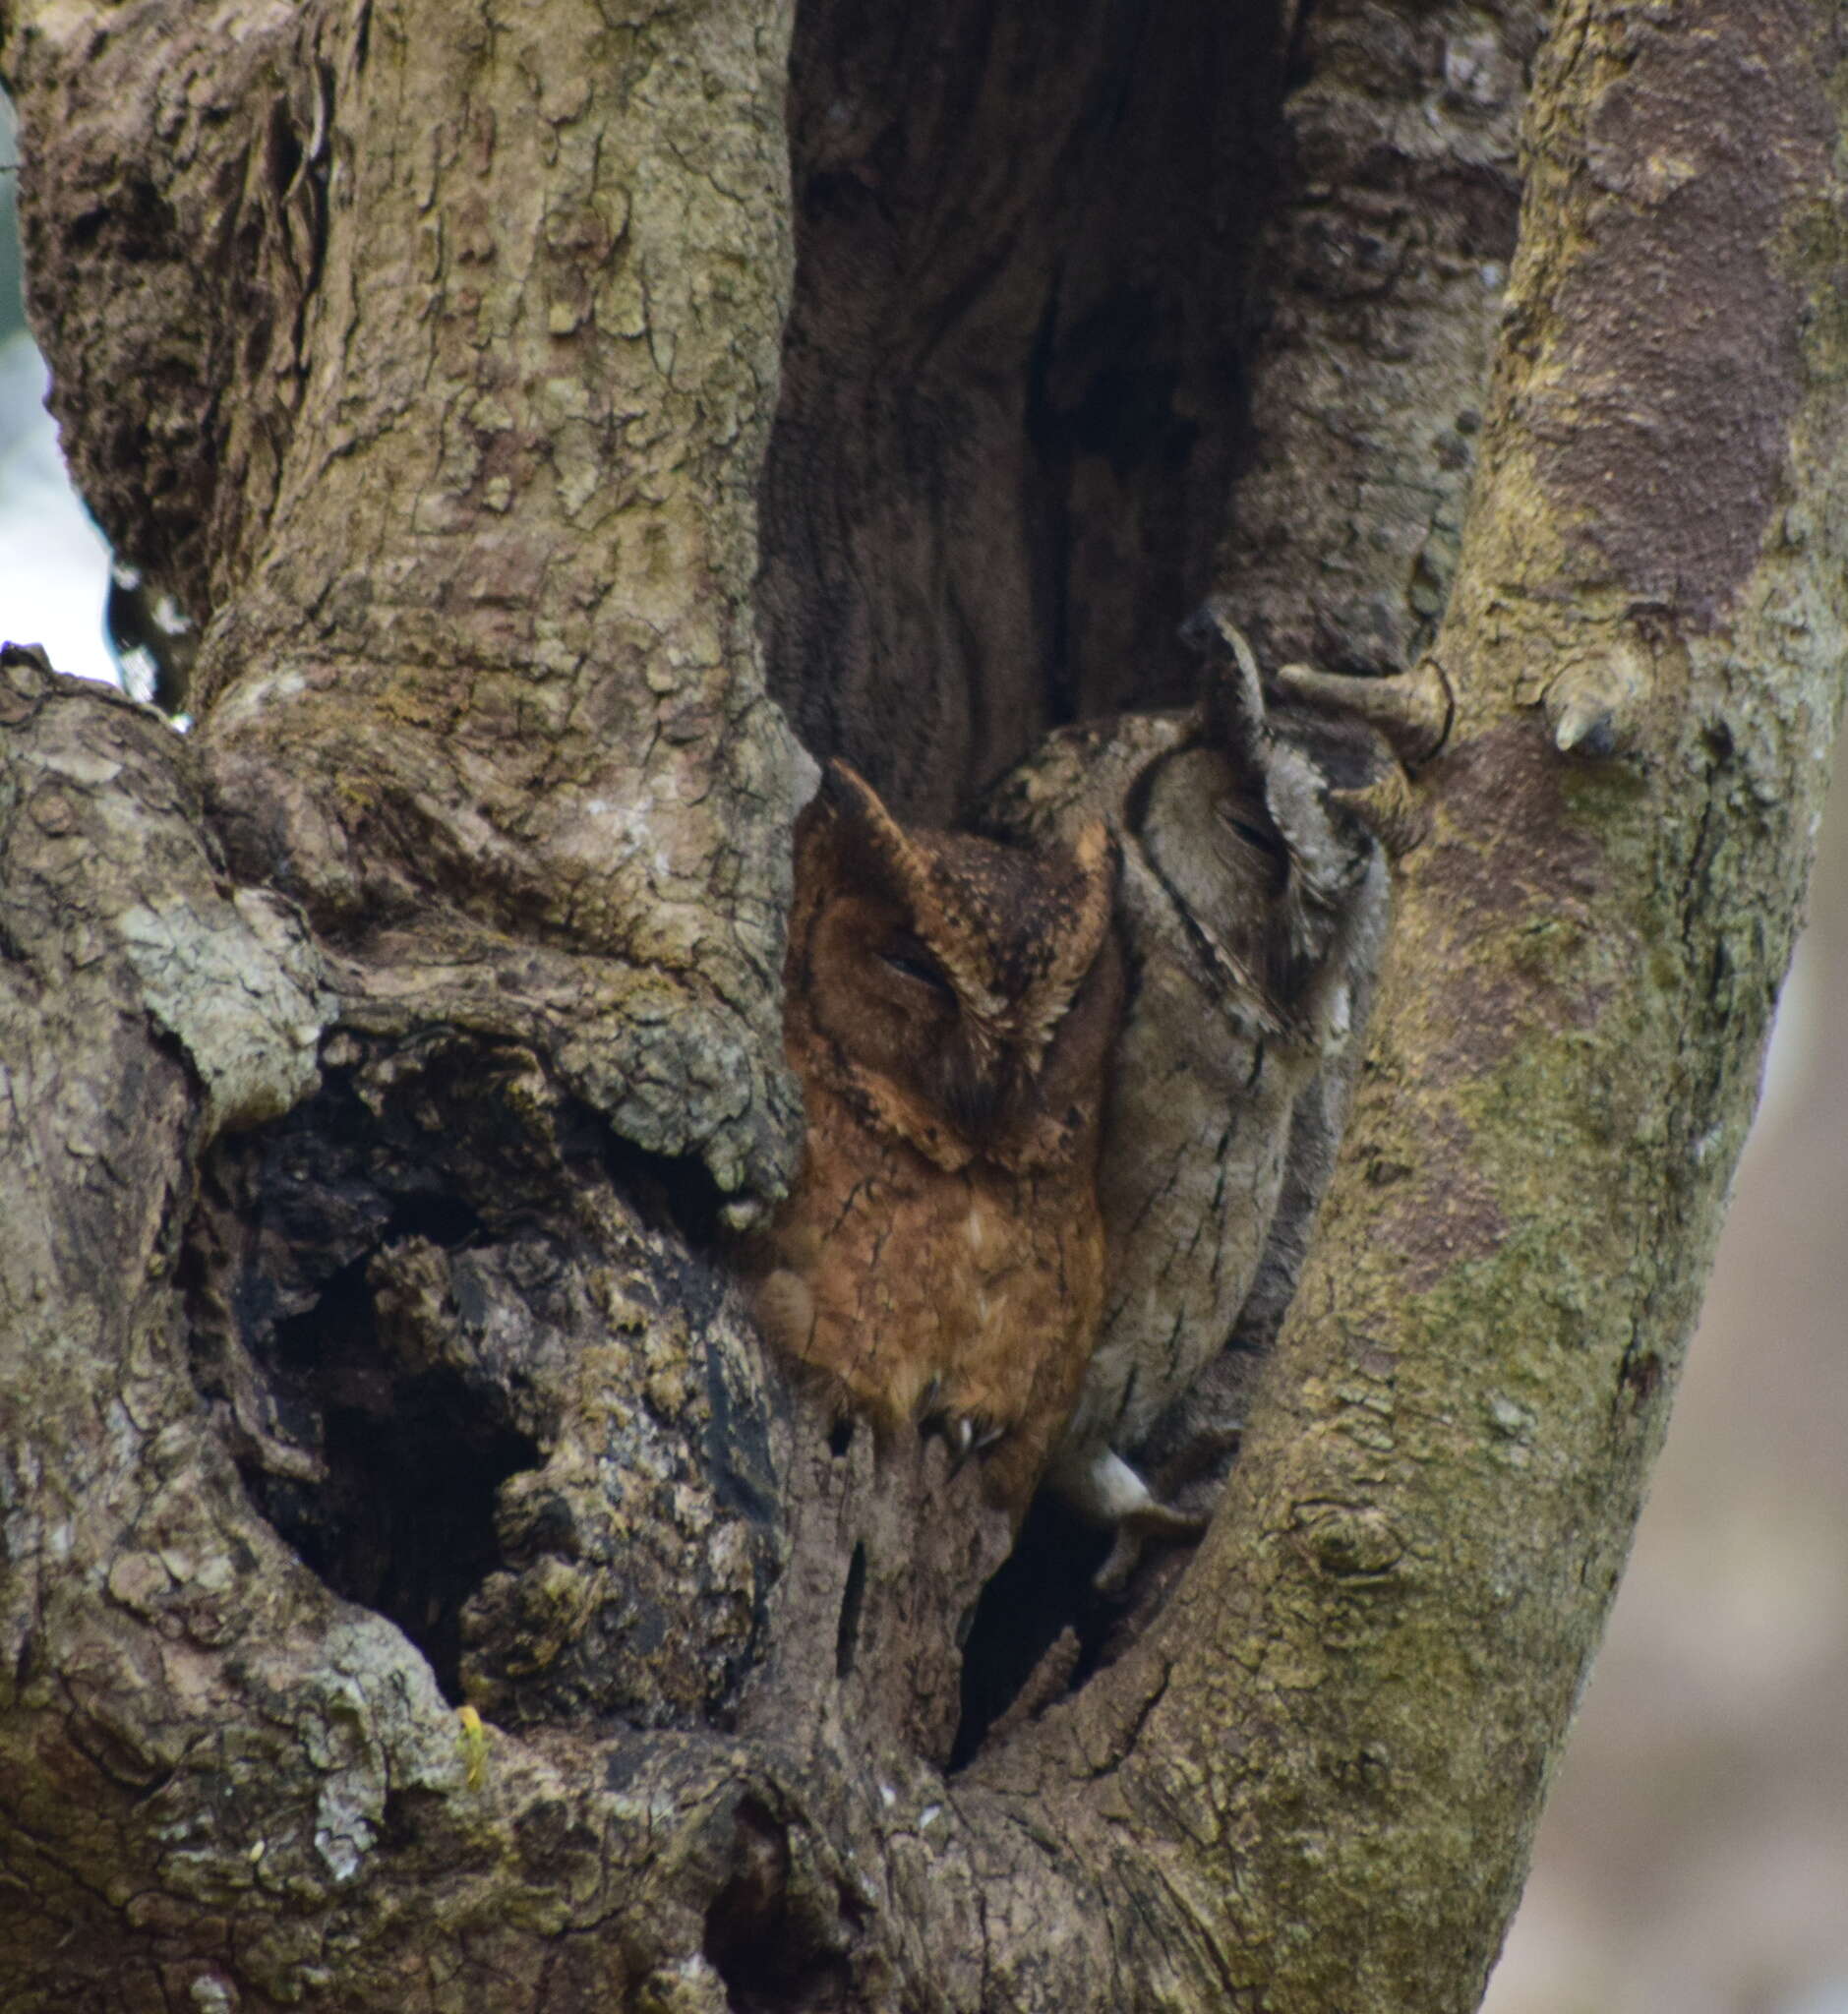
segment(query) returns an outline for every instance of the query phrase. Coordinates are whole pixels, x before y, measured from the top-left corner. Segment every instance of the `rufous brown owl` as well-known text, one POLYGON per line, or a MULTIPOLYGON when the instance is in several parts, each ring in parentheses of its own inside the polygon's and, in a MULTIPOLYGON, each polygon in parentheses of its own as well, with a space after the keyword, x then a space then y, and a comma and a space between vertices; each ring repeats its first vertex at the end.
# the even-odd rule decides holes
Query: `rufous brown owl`
POLYGON ((1018 1518, 1072 1409, 1096 1333, 1103 1290, 1103 1241, 1096 1189, 1100 1120, 1120 991, 1111 924, 1114 856, 1103 822, 1078 823, 1050 845, 1022 845, 901 826, 858 774, 836 762, 797 825, 786 987, 786 1049, 803 1086, 807 1124, 804 1158, 790 1195, 746 1253, 758 1321, 772 1341, 818 1376, 837 1404, 869 1418, 884 1437, 939 1424, 959 1456, 979 1450, 986 1492, 1018 1518))

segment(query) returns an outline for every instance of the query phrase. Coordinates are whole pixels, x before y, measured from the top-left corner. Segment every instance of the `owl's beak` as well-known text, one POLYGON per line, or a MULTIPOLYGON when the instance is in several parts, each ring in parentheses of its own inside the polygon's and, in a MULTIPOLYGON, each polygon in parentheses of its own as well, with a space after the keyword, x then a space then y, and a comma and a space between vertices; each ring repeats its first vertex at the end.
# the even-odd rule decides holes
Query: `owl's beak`
POLYGON ((989 1140, 1014 1092, 1014 1072, 1008 1066, 1009 1051, 993 1031, 972 1016, 964 1017, 963 1037, 942 1088, 944 1106, 964 1139, 973 1145, 989 1140))
POLYGON ((984 1142, 992 1133, 1006 1096, 1007 1087, 985 1074, 959 1074, 947 1090, 946 1106, 955 1126, 964 1139, 973 1145, 984 1142))

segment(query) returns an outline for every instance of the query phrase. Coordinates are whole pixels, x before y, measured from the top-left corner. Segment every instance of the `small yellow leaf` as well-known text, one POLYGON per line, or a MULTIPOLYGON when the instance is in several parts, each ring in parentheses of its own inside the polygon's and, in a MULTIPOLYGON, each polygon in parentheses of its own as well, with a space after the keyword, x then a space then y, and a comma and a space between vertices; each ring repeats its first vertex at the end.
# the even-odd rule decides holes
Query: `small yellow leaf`
POLYGON ((473 1705, 463 1705, 455 1711, 460 1730, 460 1741, 465 1760, 465 1783, 470 1792, 479 1790, 485 1778, 488 1750, 488 1732, 473 1705))

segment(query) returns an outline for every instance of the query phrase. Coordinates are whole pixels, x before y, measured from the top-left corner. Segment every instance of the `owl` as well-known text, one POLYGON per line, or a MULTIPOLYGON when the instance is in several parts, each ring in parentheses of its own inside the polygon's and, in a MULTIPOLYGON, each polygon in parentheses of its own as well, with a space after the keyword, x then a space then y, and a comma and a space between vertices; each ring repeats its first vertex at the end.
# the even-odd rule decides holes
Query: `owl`
POLYGON ((1213 652, 1202 702, 1187 714, 1144 715, 1058 732, 994 791, 981 823, 989 834, 1045 845, 1104 823, 1121 853, 1117 907, 1126 994, 1103 1120, 1100 1189, 1107 1257, 1098 1340, 1047 1479, 1084 1515, 1120 1533, 1103 1581, 1126 1572, 1141 1536, 1197 1530, 1199 1522, 1160 1503, 1131 1458, 1162 1417, 1240 1329, 1274 1329, 1300 1264, 1307 1226, 1333 1159, 1387 916, 1388 880, 1382 849, 1342 786, 1378 787, 1385 749, 1364 725, 1298 708, 1268 710, 1250 650, 1218 609, 1190 628, 1213 652))
POLYGON ((756 1316, 769 1340, 817 1377, 836 1404, 869 1418, 882 1437, 939 1425, 958 1458, 979 1451, 984 1491, 1018 1520, 1072 1408, 1095 1334, 1103 1286, 1103 1240, 1096 1186, 1100 1123, 1120 989, 1112 930, 1113 850, 1101 820, 1072 819, 1058 840, 1036 846, 900 826, 867 783, 837 761, 797 824, 786 986, 786 1050, 803 1087, 807 1123, 804 1155, 792 1192, 746 1253, 756 1316))

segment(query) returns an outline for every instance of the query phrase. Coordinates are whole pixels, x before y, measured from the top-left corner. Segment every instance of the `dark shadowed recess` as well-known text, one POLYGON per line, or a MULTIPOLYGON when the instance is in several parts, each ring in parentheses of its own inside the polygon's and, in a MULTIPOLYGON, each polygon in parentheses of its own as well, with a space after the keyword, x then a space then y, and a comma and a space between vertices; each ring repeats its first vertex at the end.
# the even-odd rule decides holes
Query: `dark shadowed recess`
POLYGON ((481 1215, 452 1191, 442 1155, 368 1110, 344 1071, 331 1071, 325 1090, 274 1129, 221 1143, 203 1172, 202 1196, 183 1253, 180 1276, 188 1294, 195 1382, 214 1410, 253 1503, 332 1591, 389 1617, 426 1655, 446 1692, 458 1699, 461 1604, 499 1561, 493 1512, 500 1483, 538 1460, 535 1443, 511 1424, 487 1381, 466 1382, 452 1366, 396 1360, 381 1343, 374 1269, 381 1256, 415 1241, 453 1251, 483 1234, 481 1215))
POLYGON ((1086 1526, 1061 1504, 1043 1493, 1033 1506, 1013 1551, 983 1591, 964 1649, 959 1721, 949 1759, 952 1770, 972 1760, 992 1729, 1018 1700, 1063 1638, 1071 1651, 1053 1675, 1057 1690, 1075 1688, 1096 1670, 1120 1607, 1118 1599, 1097 1592, 1091 1581, 1109 1550, 1109 1537, 1086 1526))
POLYGON ((469 1596, 502 1560, 495 1529, 496 1492, 510 1475, 538 1465, 537 1444, 501 1421, 455 1371, 441 1368, 418 1375, 394 1375, 382 1367, 363 1264, 339 1274, 311 1312, 277 1327, 274 1365, 318 1414, 325 1476, 313 1487, 246 1461, 242 1472, 253 1499, 312 1570, 333 1591, 390 1619, 426 1656, 447 1697, 460 1703, 461 1611, 469 1596))
MULTIPOLYGON (((212 1411, 254 1506, 333 1592, 387 1616, 422 1650, 450 1699, 462 1698, 463 1610, 488 1577, 510 1563, 503 1483, 542 1464, 541 1427, 553 1418, 560 1368, 585 1342, 586 1313, 578 1287, 585 1254, 566 1252, 548 1227, 580 1195, 618 1188, 639 1221, 695 1250, 715 1235, 710 1186, 694 1168, 615 1147, 601 1122, 567 1104, 538 1131, 503 1088, 520 1083, 527 1058, 454 1036, 401 1048, 350 1046, 350 1059, 328 1068, 323 1090, 274 1127, 221 1141, 208 1159, 182 1257, 196 1385, 212 1411)), ((569 1536, 534 1529, 533 1545, 568 1545, 569 1536)), ((544 1518, 545 1499, 526 1501, 529 1524, 544 1518)))
POLYGON ((845 756, 911 818, 945 822, 1051 723, 1190 698, 1194 671, 1173 630, 1207 590, 1237 457, 1254 311, 1246 298, 1254 238, 1274 190, 1287 41, 1278 5, 1203 8, 1188 0, 1073 0, 1068 6, 997 8, 991 0, 926 0, 920 7, 807 0, 799 8, 789 94, 799 262, 779 412, 763 483, 760 606, 773 688, 812 753, 845 756))

